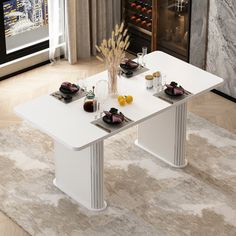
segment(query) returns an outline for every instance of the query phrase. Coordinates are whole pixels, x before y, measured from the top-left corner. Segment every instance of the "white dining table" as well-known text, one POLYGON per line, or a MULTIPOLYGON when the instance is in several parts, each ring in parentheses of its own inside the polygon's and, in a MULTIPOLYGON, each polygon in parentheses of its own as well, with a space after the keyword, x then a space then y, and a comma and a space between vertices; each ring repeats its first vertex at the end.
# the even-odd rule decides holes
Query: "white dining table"
MULTIPOLYGON (((112 107, 118 108, 123 114, 133 121, 127 125, 112 132, 107 132, 91 123, 95 118, 95 113, 86 113, 83 109, 84 97, 71 103, 65 104, 49 95, 45 95, 20 105, 15 108, 15 112, 24 119, 30 122, 41 131, 50 136, 54 141, 55 178, 54 183, 59 189, 90 210, 99 211, 103 210, 108 206, 104 198, 104 181, 103 177, 104 163, 104 140, 120 132, 133 126, 138 126, 138 137, 135 142, 137 146, 145 150, 173 167, 182 168, 188 164, 185 156, 187 101, 208 91, 215 88, 223 83, 223 79, 160 51, 155 51, 145 56, 146 67, 150 70, 133 77, 129 79, 122 77, 118 79, 118 89, 120 94, 132 95, 134 99, 132 104, 124 106, 119 106, 117 98, 111 97, 105 100, 104 108, 108 109, 112 107), (173 104, 154 96, 154 89, 146 89, 144 76, 147 74, 151 74, 156 71, 160 71, 166 78, 166 84, 175 81, 192 94, 173 104)), ((103 79, 107 80, 107 70, 87 79, 87 85, 91 87, 96 84, 99 80, 103 79)))

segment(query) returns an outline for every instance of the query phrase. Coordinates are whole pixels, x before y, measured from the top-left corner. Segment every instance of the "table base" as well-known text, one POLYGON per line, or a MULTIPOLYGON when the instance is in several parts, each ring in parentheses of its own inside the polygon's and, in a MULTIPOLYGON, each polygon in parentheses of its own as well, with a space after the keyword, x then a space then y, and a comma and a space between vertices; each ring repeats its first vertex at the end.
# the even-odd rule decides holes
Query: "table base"
POLYGON ((186 127, 187 109, 186 102, 185 103, 175 106, 168 110, 142 123, 138 127, 138 138, 136 141, 136 145, 160 159, 173 167, 179 168, 183 168, 187 165, 187 161, 185 158, 186 127))
POLYGON ((188 164, 187 158, 186 160, 185 158, 185 162, 184 164, 179 166, 177 165, 175 165, 164 158, 149 150, 138 143, 138 140, 135 140, 135 145, 147 152, 159 159, 172 167, 177 168, 183 168, 187 166, 188 164))
POLYGON ((56 177, 54 181, 54 185, 62 191, 81 204, 90 210, 96 211, 100 211, 104 210, 107 206, 107 204, 104 200, 103 191, 103 184, 104 154, 103 141, 100 141, 80 151, 75 151, 70 149, 59 143, 54 141, 54 147, 55 173, 56 177))

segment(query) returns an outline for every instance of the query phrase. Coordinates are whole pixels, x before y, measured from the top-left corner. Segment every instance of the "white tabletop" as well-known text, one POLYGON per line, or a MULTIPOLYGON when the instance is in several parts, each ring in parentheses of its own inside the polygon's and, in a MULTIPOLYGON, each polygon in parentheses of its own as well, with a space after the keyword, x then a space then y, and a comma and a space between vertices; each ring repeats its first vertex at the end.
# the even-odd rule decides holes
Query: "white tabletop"
MULTIPOLYGON (((207 91, 221 84, 223 79, 202 70, 171 56, 159 51, 155 51, 146 56, 146 66, 151 70, 130 79, 122 78, 119 81, 119 90, 121 95, 133 95, 134 99, 133 104, 122 107, 118 105, 117 99, 113 98, 108 98, 104 107, 108 109, 112 107, 116 107, 128 117, 135 122, 117 131, 118 132, 129 127, 137 124, 169 108, 173 105, 153 96, 154 90, 146 90, 145 84, 144 75, 156 71, 160 71, 166 75, 166 82, 175 81, 193 94, 192 96, 186 98, 185 101, 199 94, 207 91)), ((64 104, 53 97, 49 95, 45 95, 16 107, 15 110, 18 115, 31 122, 42 131, 46 133, 57 141, 74 150, 79 150, 93 143, 106 138, 115 134, 117 132, 108 133, 89 122, 94 121, 95 113, 88 113, 83 110, 83 98, 68 104, 64 104)), ((89 78, 89 85, 96 85, 96 81, 103 79, 107 79, 107 72, 105 71, 89 78)))

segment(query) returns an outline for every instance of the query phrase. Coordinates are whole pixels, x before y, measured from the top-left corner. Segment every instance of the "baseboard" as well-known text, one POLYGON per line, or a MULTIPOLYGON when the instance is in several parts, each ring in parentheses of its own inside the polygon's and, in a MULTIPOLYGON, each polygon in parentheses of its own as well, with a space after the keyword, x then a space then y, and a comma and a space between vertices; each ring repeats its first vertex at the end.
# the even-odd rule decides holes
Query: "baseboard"
POLYGON ((230 96, 218 90, 214 89, 210 91, 225 98, 231 101, 236 103, 236 98, 230 96))
MULTIPOLYGON (((44 61, 37 63, 31 66, 29 66, 27 67, 13 72, 2 76, 0 77, 0 81, 3 80, 4 80, 17 75, 31 70, 37 68, 41 66, 43 66, 47 64, 51 63, 50 60, 44 60, 44 61)), ((64 57, 64 55, 62 55, 61 54, 60 59, 63 59, 64 57)))
POLYGON ((42 62, 35 65, 31 66, 28 67, 12 73, 5 75, 1 77, 0 76, 0 81, 3 80, 4 80, 17 75, 31 70, 36 68, 50 63, 50 61, 48 60, 43 62, 42 62))

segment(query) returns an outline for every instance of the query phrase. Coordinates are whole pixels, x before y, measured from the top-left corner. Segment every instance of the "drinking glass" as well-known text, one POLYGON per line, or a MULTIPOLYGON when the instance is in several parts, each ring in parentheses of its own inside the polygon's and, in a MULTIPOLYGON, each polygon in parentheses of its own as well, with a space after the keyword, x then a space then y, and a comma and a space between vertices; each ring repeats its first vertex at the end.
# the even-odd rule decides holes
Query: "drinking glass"
POLYGON ((142 66, 146 66, 145 56, 147 55, 147 48, 148 47, 144 46, 142 48, 143 57, 142 62, 142 66))
POLYGON ((83 89, 85 90, 83 91, 87 91, 88 84, 87 83, 88 71, 86 70, 80 70, 82 71, 78 71, 77 75, 77 79, 76 84, 78 85, 83 89))
POLYGON ((142 67, 143 63, 143 53, 137 53, 137 62, 139 65, 139 69, 142 67))
POLYGON ((153 83, 153 85, 155 92, 159 93, 159 92, 163 90, 162 79, 162 75, 158 76, 160 77, 155 77, 153 83))
POLYGON ((95 95, 97 99, 97 116, 99 116, 101 117, 103 113, 104 109, 104 103, 108 96, 108 84, 107 80, 100 80, 96 83, 95 90, 95 95))

